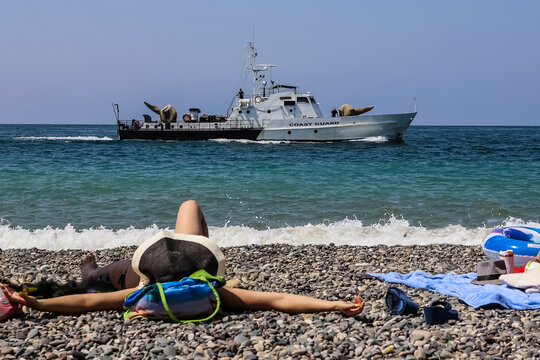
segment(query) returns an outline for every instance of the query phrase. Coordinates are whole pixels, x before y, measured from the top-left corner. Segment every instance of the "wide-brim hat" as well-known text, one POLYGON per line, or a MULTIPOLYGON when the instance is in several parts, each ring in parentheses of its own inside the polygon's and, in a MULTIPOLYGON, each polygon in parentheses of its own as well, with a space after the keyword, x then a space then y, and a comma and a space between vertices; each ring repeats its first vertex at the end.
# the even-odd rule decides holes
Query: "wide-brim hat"
POLYGON ((225 262, 225 258, 223 253, 214 240, 208 238, 204 236, 183 234, 175 233, 163 230, 147 240, 136 249, 132 261, 132 268, 140 277, 140 285, 145 285, 158 282, 178 281, 185 277, 189 276, 198 270, 205 270, 210 274, 216 276, 224 276, 225 262))
POLYGON ((477 268, 477 278, 471 281, 472 284, 476 284, 480 285, 489 284, 500 285, 504 282, 498 278, 507 272, 504 260, 491 260, 478 263, 477 268))

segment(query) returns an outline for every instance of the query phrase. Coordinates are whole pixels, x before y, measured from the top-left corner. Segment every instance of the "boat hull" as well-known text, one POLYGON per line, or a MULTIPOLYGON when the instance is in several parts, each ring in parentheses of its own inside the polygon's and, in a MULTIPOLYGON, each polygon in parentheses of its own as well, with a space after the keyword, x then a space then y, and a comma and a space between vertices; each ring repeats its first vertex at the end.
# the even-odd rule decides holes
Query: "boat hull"
POLYGON ((136 139, 141 140, 165 140, 178 141, 201 140, 224 139, 238 139, 257 140, 258 137, 262 129, 235 129, 213 130, 173 130, 169 129, 159 130, 118 130, 118 135, 120 140, 132 140, 136 139))
POLYGON ((362 115, 345 117, 306 119, 300 119, 296 122, 287 121, 280 124, 269 126, 265 126, 257 140, 278 140, 301 141, 341 141, 362 139, 381 136, 393 140, 401 140, 404 134, 417 113, 405 113, 403 114, 371 115, 362 115))
POLYGON ((248 124, 236 124, 232 121, 223 123, 193 124, 187 126, 179 125, 174 129, 174 124, 168 128, 161 125, 145 125, 139 128, 135 128, 119 124, 118 129, 119 140, 137 139, 142 140, 176 140, 180 141, 193 140, 232 139, 287 141, 340 141, 355 140, 378 136, 385 137, 391 140, 401 140, 413 119, 417 113, 405 113, 403 114, 369 115, 363 115, 329 118, 307 118, 262 120, 262 124, 253 122, 248 124))

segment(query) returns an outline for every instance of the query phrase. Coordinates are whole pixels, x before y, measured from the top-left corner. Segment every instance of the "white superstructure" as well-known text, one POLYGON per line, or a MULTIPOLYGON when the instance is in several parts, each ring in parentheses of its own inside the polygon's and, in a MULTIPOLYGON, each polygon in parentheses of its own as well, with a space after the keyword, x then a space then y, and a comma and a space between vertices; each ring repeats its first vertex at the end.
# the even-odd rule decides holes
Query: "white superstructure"
POLYGON ((228 116, 229 125, 246 124, 263 129, 256 140, 325 141, 350 140, 376 136, 382 136, 392 139, 401 139, 417 112, 400 114, 340 116, 332 117, 324 117, 314 96, 309 93, 300 93, 297 86, 275 84, 272 80, 269 85, 264 79, 263 72, 276 65, 262 64, 256 64, 255 59, 257 55, 254 44, 250 42, 249 46, 251 51, 249 69, 253 75, 253 93, 249 95, 237 95, 236 104, 228 116))

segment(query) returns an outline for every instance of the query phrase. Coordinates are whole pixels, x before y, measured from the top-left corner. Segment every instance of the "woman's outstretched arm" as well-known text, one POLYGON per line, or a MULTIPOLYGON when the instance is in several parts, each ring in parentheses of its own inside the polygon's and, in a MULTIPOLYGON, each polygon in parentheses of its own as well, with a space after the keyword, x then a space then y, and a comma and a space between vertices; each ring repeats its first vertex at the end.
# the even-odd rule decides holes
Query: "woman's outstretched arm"
MULTIPOLYGON (((261 292, 224 287, 218 289, 223 305, 227 309, 240 311, 249 310, 274 310, 291 313, 327 312, 334 311, 339 311, 347 316, 354 316, 360 314, 364 308, 365 302, 359 297, 355 298, 355 302, 337 301, 328 301, 305 296, 283 293, 261 292)), ((121 310, 126 296, 137 289, 135 288, 106 293, 82 294, 70 295, 47 299, 38 299, 34 297, 14 292, 5 285, 0 285, 2 290, 10 302, 22 304, 36 310, 48 312, 67 314, 76 314, 104 310, 121 310)))
POLYGON ((365 303, 358 295, 353 302, 339 301, 330 301, 304 296, 285 293, 265 292, 260 292, 234 288, 230 288, 225 286, 225 287, 218 289, 224 308, 227 309, 240 311, 247 310, 275 310, 290 313, 305 313, 322 312, 339 311, 347 316, 355 316, 361 313, 364 307, 365 303))
POLYGON ((1 289, 10 302, 24 305, 36 310, 48 312, 67 314, 76 314, 104 310, 119 310, 123 309, 123 304, 126 296, 137 289, 136 288, 104 293, 80 294, 70 295, 47 299, 37 299, 34 297, 14 292, 5 285, 0 285, 1 289))

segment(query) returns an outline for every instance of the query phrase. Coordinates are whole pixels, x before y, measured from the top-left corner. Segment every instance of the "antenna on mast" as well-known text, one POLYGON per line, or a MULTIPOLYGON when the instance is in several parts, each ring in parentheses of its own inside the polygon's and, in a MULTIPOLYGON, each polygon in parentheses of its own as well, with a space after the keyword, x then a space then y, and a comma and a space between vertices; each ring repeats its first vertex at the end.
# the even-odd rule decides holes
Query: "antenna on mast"
MULTIPOLYGON (((251 96, 254 100, 258 96, 260 99, 261 91, 261 82, 265 77, 265 75, 260 73, 266 71, 271 68, 277 66, 273 64, 257 64, 256 59, 258 55, 255 45, 254 41, 255 37, 253 31, 253 41, 249 43, 248 47, 250 51, 249 60, 249 68, 246 69, 246 71, 251 72, 253 77, 252 84, 252 92, 251 96)), ((265 92, 266 83, 264 80, 263 87, 263 92, 265 92)))

